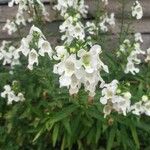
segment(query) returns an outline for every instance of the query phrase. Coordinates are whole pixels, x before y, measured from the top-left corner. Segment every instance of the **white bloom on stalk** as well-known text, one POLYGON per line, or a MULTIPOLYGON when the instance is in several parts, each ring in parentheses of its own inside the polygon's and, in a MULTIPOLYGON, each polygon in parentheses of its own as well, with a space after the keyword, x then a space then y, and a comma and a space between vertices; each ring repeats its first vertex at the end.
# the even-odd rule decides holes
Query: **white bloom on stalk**
POLYGON ((37 34, 41 37, 39 38, 44 38, 45 40, 45 37, 40 29, 34 25, 33 25, 30 30, 29 33, 29 35, 33 36, 34 33, 39 33, 37 34))
POLYGON ((86 91, 89 91, 89 95, 92 97, 94 97, 97 84, 100 82, 102 83, 104 82, 100 74, 100 71, 104 70, 107 73, 109 73, 108 66, 105 65, 101 60, 99 55, 102 53, 101 46, 97 45, 93 45, 95 46, 92 46, 90 50, 87 53, 86 51, 82 49, 78 51, 78 57, 80 58, 80 62, 82 65, 84 69, 84 74, 83 81, 82 81, 84 85, 86 91))
POLYGON ((134 75, 140 71, 140 68, 139 70, 138 66, 141 62, 141 60, 139 56, 140 55, 142 55, 146 53, 142 50, 141 49, 140 43, 138 42, 143 42, 143 41, 142 37, 140 33, 136 33, 134 36, 135 38, 135 42, 133 45, 128 39, 124 40, 124 41, 122 45, 120 45, 120 48, 118 52, 117 51, 117 55, 118 57, 123 56, 127 57, 127 63, 125 67, 124 71, 126 74, 130 73, 134 75))
POLYGON ((107 32, 108 30, 108 26, 112 27, 115 26, 115 17, 114 13, 111 13, 110 16, 110 18, 107 13, 105 14, 104 15, 100 17, 100 21, 101 20, 99 24, 100 29, 104 32, 107 32))
POLYGON ((118 81, 117 80, 113 80, 112 82, 108 84, 104 84, 102 92, 102 98, 101 96, 100 101, 103 105, 107 104, 108 100, 111 99, 112 99, 112 97, 116 95, 117 90, 118 86, 118 81))
POLYGON ((18 7, 17 13, 14 19, 12 20, 14 21, 7 20, 7 22, 4 27, 3 29, 6 30, 8 30, 8 34, 11 34, 17 31, 17 26, 24 25, 25 27, 26 23, 26 22, 30 22, 34 20, 33 19, 35 15, 36 15, 34 11, 35 7, 39 9, 37 10, 41 10, 36 13, 40 13, 39 12, 42 14, 38 14, 43 17, 44 17, 45 20, 48 20, 48 14, 43 3, 42 4, 41 0, 11 0, 8 4, 9 7, 13 7, 15 4, 19 6, 18 7), (34 16, 32 16, 33 13, 34 16))
POLYGON ((80 60, 85 69, 86 72, 89 73, 93 73, 95 71, 102 69, 106 72, 108 73, 108 67, 105 65, 104 64, 100 59, 99 56, 100 55, 102 51, 101 52, 101 47, 99 45, 95 45, 90 49, 91 50, 87 52, 84 50, 83 49, 78 52, 78 57, 82 58, 80 60))
POLYGON ((135 66, 138 65, 141 63, 141 59, 140 59, 137 57, 141 54, 145 54, 145 52, 141 50, 140 45, 139 43, 135 43, 134 46, 134 48, 131 52, 127 59, 128 62, 127 63, 126 67, 124 71, 126 74, 130 72, 134 75, 140 71, 140 69, 135 66))
POLYGON ((117 80, 113 80, 112 82, 108 84, 104 84, 102 91, 102 98, 101 96, 100 101, 104 106, 104 110, 103 108, 104 115, 105 117, 111 113, 113 111, 115 111, 119 113, 119 114, 123 114, 125 117, 127 113, 128 113, 130 109, 131 95, 129 92, 121 93, 118 95, 117 90, 118 90, 118 86, 119 82, 117 80))
POLYGON ((150 116, 150 101, 147 96, 143 96, 141 101, 137 102, 131 106, 130 111, 134 114, 139 116, 143 114, 148 115, 146 116, 150 116))
POLYGON ((135 41, 138 42, 144 43, 143 42, 143 41, 141 33, 135 33, 134 37, 135 35, 135 41))
POLYGON ((58 4, 54 6, 54 9, 58 9, 56 10, 60 11, 61 15, 64 16, 65 16, 65 15, 70 7, 71 10, 72 9, 76 10, 77 12, 78 13, 79 13, 83 16, 85 17, 87 13, 87 9, 88 7, 89 6, 85 5, 84 0, 58 0, 57 3, 58 4))
POLYGON ((1 93, 1 97, 6 99, 7 97, 7 104, 10 105, 14 102, 13 101, 15 102, 24 101, 25 99, 23 94, 21 93, 16 94, 12 89, 10 85, 5 85, 4 87, 4 91, 1 93))
POLYGON ((143 16, 143 10, 141 4, 140 5, 139 1, 137 1, 134 3, 134 7, 133 5, 131 9, 132 9, 132 16, 137 18, 135 19, 139 19, 138 20, 142 18, 143 16))
POLYGON ((15 65, 19 65, 20 64, 19 57, 20 59, 20 54, 18 49, 17 49, 13 46, 11 46, 11 42, 4 41, 3 40, 2 45, 0 48, 0 60, 3 60, 3 65, 10 65, 12 69, 15 65))
POLYGON ((134 74, 139 73, 140 69, 139 71, 139 68, 136 68, 134 63, 132 61, 128 61, 128 62, 124 71, 127 75, 130 71, 132 73, 130 74, 136 75, 134 74))
POLYGON ((59 52, 56 56, 56 59, 62 61, 55 65, 54 66, 53 72, 60 75, 59 81, 60 83, 60 87, 67 86, 69 89, 70 94, 74 94, 78 92, 82 84, 84 85, 85 91, 88 91, 90 96, 92 96, 92 98, 95 94, 96 87, 99 82, 104 82, 101 76, 100 75, 100 71, 104 70, 104 71, 108 73, 108 67, 100 60, 99 56, 101 52, 101 47, 98 45, 94 45, 89 51, 81 50, 83 49, 79 50, 77 55, 75 54, 70 54, 69 56, 64 47, 57 47, 57 50, 59 50, 59 52), (62 50, 62 53, 60 53, 60 50, 62 50))
POLYGON ((95 33, 98 29, 98 26, 97 28, 94 22, 88 22, 90 21, 86 22, 86 27, 85 27, 87 30, 89 34, 94 35, 95 33))
POLYGON ((20 44, 19 51, 21 51, 25 57, 26 56, 29 54, 30 50, 30 46, 29 45, 32 39, 32 37, 33 36, 29 35, 27 37, 22 39, 21 42, 21 46, 20 44))
POLYGON ((8 30, 8 34, 10 35, 15 32, 17 31, 17 27, 15 23, 14 22, 9 20, 8 18, 6 22, 6 23, 3 28, 3 30, 8 30))
POLYGON ((64 42, 68 44, 69 44, 75 39, 81 40, 83 41, 85 37, 84 27, 82 23, 80 21, 76 22, 74 22, 74 18, 70 16, 70 17, 67 18, 62 25, 61 24, 59 28, 61 33, 65 33, 64 34, 61 39, 66 41, 64 42))
POLYGON ((28 66, 29 69, 32 70, 33 70, 33 66, 35 63, 38 67, 38 56, 39 56, 36 50, 32 49, 29 53, 28 66))
POLYGON ((39 48, 39 55, 44 56, 45 56, 45 54, 46 52, 51 59, 52 57, 52 55, 53 51, 49 42, 43 39, 40 39, 38 44, 39 48))
POLYGON ((60 83, 60 87, 64 87, 65 86, 69 88, 70 90, 70 94, 75 94, 77 91, 78 93, 79 88, 78 86, 79 82, 77 77, 76 74, 80 68, 80 67, 76 58, 76 55, 75 54, 71 54, 69 57, 64 60, 63 60, 59 63, 55 65, 54 64, 54 68, 53 72, 60 75, 59 81, 60 83), (74 90, 75 93, 73 93, 74 90))
POLYGON ((147 51, 145 61, 148 62, 150 61, 150 48, 148 48, 147 51))
POLYGON ((5 85, 4 87, 5 91, 1 93, 1 97, 6 98, 6 95, 11 92, 11 88, 10 85, 5 85))
POLYGON ((41 30, 33 25, 30 30, 29 35, 27 35, 27 37, 22 39, 21 41, 21 45, 19 49, 18 50, 23 53, 24 56, 28 57, 28 67, 30 70, 34 70, 33 69, 34 64, 38 65, 38 61, 39 55, 43 57, 45 56, 45 53, 47 53, 51 60, 52 58, 53 51, 51 45, 47 40, 46 42, 46 39, 41 30))
POLYGON ((52 57, 56 60, 65 60, 69 55, 69 53, 68 53, 66 48, 64 47, 66 46, 57 46, 55 47, 56 53, 57 54, 52 57))

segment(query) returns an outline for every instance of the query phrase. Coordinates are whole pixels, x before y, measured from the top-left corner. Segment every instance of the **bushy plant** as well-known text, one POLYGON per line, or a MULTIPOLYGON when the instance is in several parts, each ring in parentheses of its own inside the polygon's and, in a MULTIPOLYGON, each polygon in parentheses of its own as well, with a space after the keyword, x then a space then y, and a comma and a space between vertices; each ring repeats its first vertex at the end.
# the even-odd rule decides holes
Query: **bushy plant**
POLYGON ((126 9, 126 0, 119 0, 122 7, 121 14, 121 23, 119 31, 115 35, 117 40, 114 40, 115 46, 109 47, 110 42, 109 37, 112 36, 113 30, 116 26, 114 13, 109 14, 106 6, 111 5, 111 1, 103 0, 97 1, 98 7, 92 21, 87 21, 88 9, 90 9, 83 0, 58 0, 53 8, 59 12, 63 20, 59 28, 62 35, 60 45, 55 45, 48 41, 49 36, 44 28, 46 28, 46 23, 49 17, 44 5, 40 0, 12 0, 9 4, 11 8, 15 3, 19 5, 17 14, 13 21, 8 20, 3 30, 8 30, 8 34, 12 34, 17 31, 21 37, 20 29, 29 23, 33 25, 29 31, 28 35, 14 42, 8 41, 3 41, 0 50, 0 89, 1 93, 0 102, 0 149, 5 150, 17 150, 21 149, 28 150, 64 149, 95 150, 112 149, 116 150, 129 149, 134 150, 142 149, 149 150, 150 134, 149 120, 150 112, 150 49, 142 50, 140 45, 144 42, 140 33, 130 34, 132 19, 141 19, 143 15, 143 11, 139 1, 134 1, 128 13, 128 22, 125 21, 126 9))

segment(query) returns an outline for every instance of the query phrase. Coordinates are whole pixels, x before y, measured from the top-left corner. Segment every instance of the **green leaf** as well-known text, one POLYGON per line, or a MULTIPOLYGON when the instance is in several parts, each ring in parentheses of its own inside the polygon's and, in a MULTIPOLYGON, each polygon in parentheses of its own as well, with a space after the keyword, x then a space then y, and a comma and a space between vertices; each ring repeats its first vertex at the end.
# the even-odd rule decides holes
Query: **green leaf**
POLYGON ((61 146, 61 150, 64 150, 66 141, 66 135, 64 135, 63 138, 61 146))
POLYGON ((132 136, 136 144, 136 146, 139 150, 140 149, 140 145, 137 133, 135 126, 132 124, 130 124, 130 128, 131 130, 132 136))
POLYGON ((101 123, 98 119, 96 126, 96 143, 98 143, 99 138, 100 140, 101 132, 101 123))
POLYGON ((113 146, 114 141, 116 133, 116 127, 115 126, 111 128, 108 140, 107 145, 107 150, 111 150, 113 146))
POLYGON ((70 124, 69 119, 64 119, 62 122, 69 135, 71 135, 72 134, 70 124))
POLYGON ((125 127, 123 126, 121 126, 121 132, 120 130, 121 134, 121 141, 124 148, 124 150, 128 149, 127 148, 127 145, 128 141, 126 141, 130 138, 127 136, 127 132, 125 127))
POLYGON ((54 127, 52 136, 53 146, 54 147, 55 147, 58 135, 59 131, 59 124, 56 124, 54 127))
POLYGON ((32 142, 35 142, 41 135, 44 131, 43 127, 36 135, 33 140, 32 142))
POLYGON ((65 118, 70 115, 71 115, 71 113, 75 111, 78 107, 77 105, 71 104, 73 105, 69 105, 68 107, 62 109, 62 111, 56 112, 50 117, 49 116, 49 121, 50 123, 54 123, 59 121, 65 118))
POLYGON ((149 124, 144 123, 146 122, 141 121, 137 123, 136 126, 141 129, 146 131, 146 132, 150 133, 150 128, 149 124))
POLYGON ((90 145, 92 143, 94 135, 95 135, 95 127, 93 126, 90 130, 87 136, 87 144, 90 145))

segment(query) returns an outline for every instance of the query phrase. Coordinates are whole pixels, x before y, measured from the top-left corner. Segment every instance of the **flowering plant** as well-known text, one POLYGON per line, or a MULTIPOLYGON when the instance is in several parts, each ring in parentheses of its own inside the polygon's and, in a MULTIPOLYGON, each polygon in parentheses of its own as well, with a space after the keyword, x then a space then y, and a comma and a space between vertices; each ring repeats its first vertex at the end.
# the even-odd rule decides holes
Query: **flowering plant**
MULTIPOLYGON (((101 8, 98 7, 97 12, 93 20, 87 21, 89 7, 84 0, 58 0, 53 9, 59 12, 63 21, 59 28, 61 35, 60 44, 54 44, 48 40, 49 37, 42 27, 49 21, 49 15, 43 3, 39 0, 13 0, 7 5, 12 8, 14 4, 18 4, 18 11, 14 20, 7 20, 3 30, 7 30, 10 35, 18 31, 20 27, 26 26, 29 22, 32 25, 27 36, 21 38, 19 42, 3 41, 0 50, 0 81, 1 79, 0 88, 1 92, 0 103, 1 110, 0 115, 1 120, 0 125, 1 130, 0 133, 4 138, 0 140, 0 145, 2 145, 2 149, 51 149, 88 149, 98 149, 107 148, 107 150, 113 149, 139 149, 148 146, 150 129, 148 125, 150 113, 150 49, 144 50, 140 47, 143 42, 141 33, 129 34, 130 23, 124 21, 119 25, 120 29, 115 35, 117 40, 113 49, 109 50, 109 43, 108 38, 110 34, 112 37, 113 30, 118 26, 116 22, 115 13, 108 14, 107 7, 111 2, 104 0, 99 1, 101 8), (139 135, 145 136, 145 142, 139 135)), ((132 3, 128 17, 133 20, 134 19, 140 20, 143 15, 143 10, 139 0, 132 3)), ((120 1, 122 8, 122 20, 125 20, 125 0, 120 1)))

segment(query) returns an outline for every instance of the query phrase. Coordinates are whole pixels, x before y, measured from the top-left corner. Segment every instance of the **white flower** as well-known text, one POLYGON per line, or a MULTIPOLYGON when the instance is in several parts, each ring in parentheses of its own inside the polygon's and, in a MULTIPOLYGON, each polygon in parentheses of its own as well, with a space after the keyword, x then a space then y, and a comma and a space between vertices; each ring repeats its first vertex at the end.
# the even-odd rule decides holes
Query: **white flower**
POLYGON ((4 87, 5 91, 1 93, 1 97, 6 98, 6 95, 11 92, 11 88, 10 85, 5 85, 4 87))
POLYGON ((81 1, 77 0, 58 0, 57 6, 56 4, 54 7, 54 9, 56 9, 61 12, 61 15, 64 16, 66 16, 64 15, 68 12, 67 11, 69 8, 74 9, 83 16, 85 17, 87 13, 87 10, 88 6, 84 4, 84 0, 79 0, 81 1))
POLYGON ((69 76, 69 77, 73 75, 75 73, 76 69, 78 69, 80 66, 79 67, 76 59, 76 55, 74 54, 71 55, 65 60, 56 65, 54 65, 54 73, 64 74, 65 76, 69 76))
POLYGON ((78 93, 79 90, 81 86, 81 82, 80 81, 76 76, 74 73, 71 77, 71 80, 69 92, 71 95, 78 93))
POLYGON ((38 10, 41 10, 37 13, 41 13, 40 15, 44 17, 45 20, 48 20, 48 12, 47 14, 44 4, 40 1, 42 0, 28 0, 30 1, 26 0, 11 0, 8 4, 9 7, 13 7, 15 3, 17 6, 18 4, 18 8, 17 13, 13 21, 7 21, 6 26, 5 24, 4 29, 7 29, 9 34, 13 34, 12 33, 17 31, 17 27, 15 26, 23 25, 25 26, 27 21, 31 22, 32 20, 33 22, 33 17, 35 16, 32 16, 36 14, 32 13, 34 14, 31 13, 35 11, 31 11, 38 7, 38 10))
MULTIPOLYGON (((65 86, 69 88, 69 90, 70 94, 74 94, 78 92, 82 84, 84 85, 85 91, 88 91, 90 96, 92 96, 92 98, 95 94, 96 87, 99 82, 104 82, 101 76, 100 75, 100 71, 104 70, 104 71, 108 73, 108 67, 101 61, 99 56, 101 52, 101 47, 98 45, 93 45, 89 51, 81 50, 83 49, 79 50, 77 55, 75 54, 69 54, 65 48, 66 47, 60 46, 56 48, 57 54, 55 57, 56 60, 60 60, 60 62, 59 63, 54 65, 54 67, 53 72, 60 75, 60 81, 59 79, 60 85, 61 86, 65 86)), ((77 49, 73 50, 76 51, 76 50, 77 49)))
POLYGON ((137 102, 131 106, 130 111, 134 114, 140 116, 138 115, 144 114, 148 116, 150 116, 150 101, 147 96, 143 95, 145 96, 142 96, 142 100, 138 102, 137 102))
POLYGON ((143 10, 141 5, 137 0, 134 4, 134 6, 132 6, 132 16, 135 17, 137 18, 135 19, 141 19, 143 15, 143 10))
POLYGON ((17 96, 13 90, 12 90, 10 85, 5 85, 4 88, 4 92, 1 93, 1 97, 6 99, 7 97, 7 103, 8 105, 12 104, 13 101, 17 102, 22 101, 26 100, 25 99, 23 94, 22 93, 18 93, 18 94, 17 96))
POLYGON ((147 100, 144 105, 144 107, 143 110, 144 108, 144 113, 148 116, 150 116, 150 100, 147 100))
POLYGON ((14 22, 9 20, 8 18, 6 22, 6 23, 3 28, 3 30, 8 30, 8 34, 11 35, 13 35, 11 34, 17 31, 17 28, 14 22))
POLYGON ((33 70, 33 66, 34 64, 38 65, 38 56, 39 56, 36 50, 32 49, 29 53, 28 66, 29 69, 32 70, 33 70))
POLYGON ((45 39, 45 37, 40 29, 34 25, 33 25, 30 30, 29 33, 29 35, 33 35, 34 32, 38 33, 40 36, 41 37, 44 39, 45 39))
POLYGON ((147 100, 148 102, 148 96, 147 95, 143 95, 142 97, 142 101, 146 102, 147 100))
POLYGON ((137 33, 133 36, 135 36, 135 40, 136 42, 140 42, 143 43, 143 41, 141 33, 137 33))
POLYGON ((116 92, 118 91, 118 82, 117 80, 113 80, 112 82, 108 84, 104 84, 102 91, 102 97, 100 98, 100 102, 104 105, 105 105, 103 110, 104 114, 104 118, 105 117, 110 114, 112 110, 113 110, 119 113, 119 114, 123 114, 125 117, 128 111, 129 113, 131 100, 131 96, 130 92, 120 93, 116 92), (121 95, 118 95, 119 94, 121 95))
POLYGON ((66 49, 65 46, 56 46, 56 48, 55 46, 56 53, 57 54, 52 57, 56 60, 65 60, 69 55, 69 54, 66 49))
POLYGON ((114 26, 115 24, 115 15, 116 14, 112 13, 109 15, 111 16, 106 18, 106 22, 111 26, 114 26))
POLYGON ((103 1, 105 5, 108 5, 108 0, 102 0, 102 3, 103 1))
POLYGON ((100 21, 101 20, 99 24, 100 29, 104 32, 107 32, 108 30, 108 24, 110 26, 114 26, 115 24, 115 16, 113 12, 112 14, 111 12, 110 17, 106 14, 108 13, 104 14, 104 15, 100 17, 100 21))
POLYGON ((88 73, 91 73, 98 70, 102 70, 102 69, 106 72, 108 73, 108 67, 105 65, 103 63, 100 59, 99 56, 102 51, 101 52, 101 47, 99 45, 95 45, 93 46, 92 46, 89 52, 86 52, 86 51, 82 49, 78 52, 78 56, 81 57, 81 61, 84 67, 85 67, 85 71, 88 73))
POLYGON ((98 27, 95 27, 97 26, 93 23, 95 22, 86 22, 86 28, 89 34, 94 35, 95 33, 98 29, 98 27))
POLYGON ((22 39, 21 41, 21 45, 19 49, 19 52, 20 50, 23 54, 23 55, 27 56, 29 54, 30 50, 30 49, 29 45, 32 39, 32 37, 33 36, 29 35, 27 37, 22 39))
POLYGON ((18 25, 22 25, 21 24, 25 26, 26 25, 26 21, 23 15, 21 14, 23 13, 17 13, 16 17, 16 21, 14 22, 18 25))
POLYGON ((104 117, 105 119, 106 117, 106 116, 110 115, 112 110, 112 106, 110 105, 105 105, 103 109, 104 117))
POLYGON ((45 56, 45 53, 47 53, 51 60, 52 58, 53 51, 51 45, 48 41, 46 41, 45 37, 40 29, 38 28, 33 25, 30 30, 29 35, 26 36, 26 38, 24 38, 21 40, 21 44, 18 50, 18 51, 23 53, 24 56, 28 57, 28 68, 31 70, 33 70, 33 66, 34 64, 38 65, 38 59, 39 55, 43 57, 45 56))
POLYGON ((136 68, 133 62, 132 61, 128 61, 128 62, 124 71, 126 74, 130 72, 134 75, 139 72, 139 68, 136 68))
POLYGON ((142 104, 142 101, 136 103, 130 107, 130 111, 134 114, 139 116, 140 115, 144 112, 142 104))
POLYGON ((71 83, 71 78, 68 76, 62 75, 62 77, 61 75, 59 79, 60 85, 60 87, 68 87, 68 89, 71 83))
POLYGON ((10 46, 11 42, 8 42, 4 41, 3 40, 2 45, 0 48, 0 60, 3 60, 3 65, 7 65, 7 64, 11 65, 11 69, 12 68, 16 65, 19 65, 20 63, 19 59, 20 57, 19 50, 14 47, 15 46, 10 46))
POLYGON ((140 44, 139 43, 135 43, 133 49, 131 45, 130 44, 128 48, 130 48, 128 49, 132 48, 132 50, 127 58, 127 63, 124 71, 126 74, 130 72, 131 73, 134 75, 140 71, 140 69, 135 66, 141 63, 141 59, 137 57, 141 54, 145 54, 145 52, 141 50, 140 44))
POLYGON ((150 61, 150 48, 148 48, 147 51, 147 56, 145 60, 146 62, 150 61))
POLYGON ((100 101, 103 105, 107 104, 108 100, 111 99, 112 99, 112 97, 116 95, 117 90, 118 86, 118 81, 117 80, 113 80, 112 82, 108 84, 104 84, 102 92, 102 98, 101 96, 100 101))
POLYGON ((71 76, 75 73, 76 69, 80 67, 80 65, 79 67, 76 59, 76 56, 73 54, 69 56, 66 60, 64 64, 64 68, 65 66, 64 71, 64 72, 66 76, 71 76))
POLYGON ((80 87, 80 82, 78 78, 77 79, 76 75, 78 72, 78 68, 79 70, 81 66, 79 66, 77 59, 76 61, 76 56, 75 54, 71 54, 69 57, 64 60, 61 60, 63 61, 59 63, 55 65, 54 64, 54 68, 53 72, 57 74, 61 75, 59 79, 60 85, 60 87, 64 87, 65 86, 69 88, 69 91, 71 95, 77 93, 80 87))
POLYGON ((60 24, 59 30, 60 28, 60 32, 64 33, 64 34, 61 39, 66 41, 64 42, 68 44, 69 44, 75 39, 81 40, 83 41, 85 37, 84 27, 82 23, 80 21, 76 22, 75 23, 73 16, 72 18, 71 16, 67 18, 61 26, 60 24))
POLYGON ((18 93, 17 97, 18 97, 17 103, 19 101, 24 101, 25 99, 24 95, 22 93, 18 93))
POLYGON ((53 52, 51 46, 49 42, 42 39, 40 39, 38 44, 39 48, 39 55, 44 56, 45 54, 46 52, 50 58, 52 58, 52 54, 53 52))

